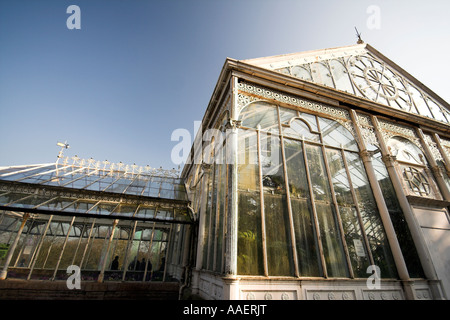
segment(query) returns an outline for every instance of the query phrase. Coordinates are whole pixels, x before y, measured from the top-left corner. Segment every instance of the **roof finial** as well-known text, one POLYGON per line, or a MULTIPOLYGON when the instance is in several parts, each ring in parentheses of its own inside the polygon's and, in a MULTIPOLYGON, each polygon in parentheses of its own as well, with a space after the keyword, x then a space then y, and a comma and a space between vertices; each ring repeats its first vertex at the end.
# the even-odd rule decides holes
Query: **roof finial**
POLYGON ((359 32, 358 31, 356 27, 355 26, 356 33, 358 40, 357 39, 357 44, 361 44, 365 42, 361 39, 361 33, 359 32))
POLYGON ((60 142, 57 142, 57 146, 61 147, 61 148, 58 154, 56 164, 58 164, 60 158, 64 157, 63 156, 64 149, 68 149, 69 147, 69 145, 66 140, 64 143, 60 142))

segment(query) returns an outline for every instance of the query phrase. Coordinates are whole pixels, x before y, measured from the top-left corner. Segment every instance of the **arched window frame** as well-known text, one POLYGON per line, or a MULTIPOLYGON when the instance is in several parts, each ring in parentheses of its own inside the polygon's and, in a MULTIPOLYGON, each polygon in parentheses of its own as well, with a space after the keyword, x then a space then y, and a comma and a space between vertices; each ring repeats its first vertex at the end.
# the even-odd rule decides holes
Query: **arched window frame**
POLYGON ((440 198, 440 193, 438 189, 434 178, 429 168, 429 164, 423 150, 408 138, 396 135, 391 137, 387 142, 388 149, 392 156, 394 156, 396 160, 396 169, 403 182, 403 186, 406 194, 412 196, 416 196, 426 198, 440 198), (403 152, 406 154, 405 149, 407 148, 406 143, 408 143, 410 147, 408 149, 412 147, 416 154, 411 154, 411 152, 407 151, 410 156, 408 156, 414 160, 409 161, 408 158, 402 157, 404 156, 399 157, 403 152), (393 148, 395 140, 397 145, 403 143, 404 147, 402 148, 393 148))

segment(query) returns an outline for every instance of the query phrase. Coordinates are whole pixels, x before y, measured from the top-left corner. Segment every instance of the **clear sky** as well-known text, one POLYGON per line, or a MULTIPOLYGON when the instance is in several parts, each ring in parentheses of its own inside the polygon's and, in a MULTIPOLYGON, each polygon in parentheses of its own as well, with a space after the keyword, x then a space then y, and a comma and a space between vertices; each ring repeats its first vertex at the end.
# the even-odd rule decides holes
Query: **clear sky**
POLYGON ((59 149, 55 143, 67 140, 71 147, 64 155, 132 164, 170 169, 175 166, 170 157, 172 148, 178 143, 171 141, 171 133, 178 128, 188 129, 193 135, 194 122, 202 119, 226 57, 245 59, 356 44, 355 25, 362 34, 363 39, 449 102, 450 0, 409 1, 322 0, 314 1, 292 0, 83 0, 24 1, 20 0, 0 0, 0 166, 55 162, 59 149), (81 29, 67 29, 66 20, 72 15, 65 12, 70 5, 77 5, 81 10, 81 29), (379 9, 378 27, 371 27, 370 20, 373 15, 370 5, 379 9))

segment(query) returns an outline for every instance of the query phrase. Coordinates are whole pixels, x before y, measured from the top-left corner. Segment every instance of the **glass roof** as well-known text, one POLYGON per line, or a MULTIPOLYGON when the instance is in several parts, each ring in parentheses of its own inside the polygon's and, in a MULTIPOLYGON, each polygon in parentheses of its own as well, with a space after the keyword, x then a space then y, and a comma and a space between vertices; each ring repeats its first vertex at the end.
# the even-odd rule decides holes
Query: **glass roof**
POLYGON ((94 162, 88 163, 81 161, 68 162, 10 167, 0 167, 0 183, 3 182, 0 191, 0 207, 5 210, 13 210, 38 213, 46 212, 117 217, 145 220, 190 222, 190 217, 187 206, 188 199, 183 180, 177 176, 175 171, 128 166, 105 165, 101 166, 94 162), (7 181, 15 184, 8 184, 7 181))
POLYGON ((84 166, 77 164, 58 164, 53 163, 18 167, 0 167, 0 180, 13 181, 18 182, 62 187, 114 193, 127 194, 168 199, 183 200, 187 200, 186 190, 182 179, 175 176, 175 172, 168 172, 164 170, 150 172, 143 170, 130 171, 96 167, 84 166))
POLYGON ((359 44, 352 46, 269 57, 246 60, 244 62, 279 72, 297 78, 331 88, 375 102, 390 107, 426 117, 445 123, 450 123, 449 106, 430 90, 367 44, 359 44))

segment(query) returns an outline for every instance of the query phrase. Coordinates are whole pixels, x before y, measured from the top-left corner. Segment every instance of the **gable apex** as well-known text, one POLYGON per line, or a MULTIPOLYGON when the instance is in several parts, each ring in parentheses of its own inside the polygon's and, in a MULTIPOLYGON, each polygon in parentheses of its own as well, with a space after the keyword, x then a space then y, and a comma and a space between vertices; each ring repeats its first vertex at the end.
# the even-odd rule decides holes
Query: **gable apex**
POLYGON ((450 123, 450 105, 431 90, 399 66, 367 43, 363 43, 354 45, 325 49, 279 55, 243 60, 242 62, 326 87, 395 109, 422 116, 444 123, 450 123))

